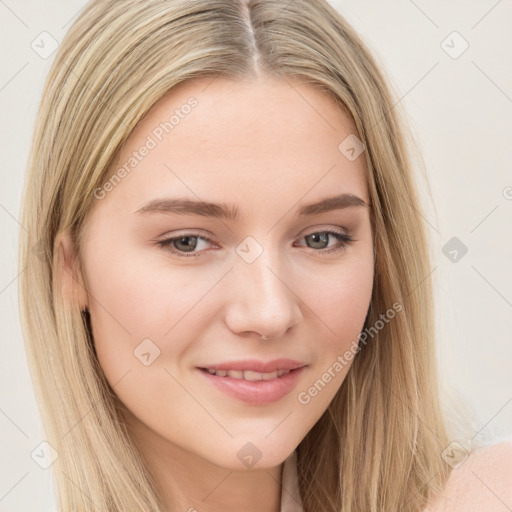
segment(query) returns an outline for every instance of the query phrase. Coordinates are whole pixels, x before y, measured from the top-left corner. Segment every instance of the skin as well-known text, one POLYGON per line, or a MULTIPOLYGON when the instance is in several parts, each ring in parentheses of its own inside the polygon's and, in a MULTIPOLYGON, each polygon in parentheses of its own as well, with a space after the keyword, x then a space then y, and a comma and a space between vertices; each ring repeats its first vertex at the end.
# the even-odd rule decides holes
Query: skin
MULTIPOLYGON (((77 293, 81 306, 89 308, 97 354, 106 377, 126 409, 125 418, 167 502, 178 510, 224 511, 279 511, 283 463, 322 415, 346 377, 350 362, 306 405, 298 401, 299 392, 307 390, 347 350, 363 328, 372 293, 374 265, 369 207, 351 207, 299 219, 296 209, 338 193, 353 193, 369 204, 364 155, 351 162, 337 149, 341 141, 356 131, 349 116, 325 92, 296 80, 263 77, 255 81, 235 81, 218 77, 185 82, 165 95, 135 128, 112 167, 112 174, 142 145, 151 131, 194 95, 199 104, 104 198, 96 200, 89 214, 81 253, 79 286, 64 273, 65 294, 77 293), (295 389, 285 397, 268 405, 251 405, 223 393, 210 384, 195 367, 231 360, 253 358, 266 361, 285 356, 308 364, 295 389), (241 217, 236 221, 160 212, 136 213, 148 200, 177 196, 236 205, 241 217), (156 242, 189 231, 213 240, 188 239, 198 256, 190 257, 179 240, 173 247, 186 256, 180 257, 156 242), (256 260, 249 264, 234 250, 250 235, 264 250, 256 260), (161 353, 148 367, 134 356, 134 350, 149 337, 161 353), (319 240, 309 236, 329 229, 348 230, 354 241, 332 253, 320 252, 342 245, 333 235, 319 240), (261 452, 261 459, 250 469, 236 455, 248 441, 261 452)), ((64 269, 76 255, 68 236, 61 237, 64 269)))

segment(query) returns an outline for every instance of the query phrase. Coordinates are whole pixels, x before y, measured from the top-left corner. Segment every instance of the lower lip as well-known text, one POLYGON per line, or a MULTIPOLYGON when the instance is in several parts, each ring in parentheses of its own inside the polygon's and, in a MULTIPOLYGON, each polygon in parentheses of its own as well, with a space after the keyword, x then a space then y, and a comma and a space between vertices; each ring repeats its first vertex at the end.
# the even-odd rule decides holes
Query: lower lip
POLYGON ((265 405, 279 400, 290 393, 296 385, 306 366, 300 368, 293 370, 282 376, 270 380, 250 381, 242 379, 237 379, 229 377, 220 377, 199 369, 197 370, 215 386, 229 395, 240 400, 253 405, 265 405))

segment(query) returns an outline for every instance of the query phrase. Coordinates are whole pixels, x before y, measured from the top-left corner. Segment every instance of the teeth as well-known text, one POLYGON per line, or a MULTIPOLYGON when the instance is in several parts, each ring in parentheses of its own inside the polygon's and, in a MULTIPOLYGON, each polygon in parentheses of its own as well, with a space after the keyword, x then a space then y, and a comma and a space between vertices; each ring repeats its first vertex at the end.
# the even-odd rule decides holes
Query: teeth
POLYGON ((251 371, 221 370, 207 369, 208 373, 218 376, 224 377, 226 376, 237 379, 241 379, 250 381, 269 380, 277 378, 290 372, 290 370, 278 370, 273 372, 263 373, 251 371))
POLYGON ((233 378, 239 379, 243 379, 244 377, 244 371, 230 370, 227 372, 227 376, 233 378))

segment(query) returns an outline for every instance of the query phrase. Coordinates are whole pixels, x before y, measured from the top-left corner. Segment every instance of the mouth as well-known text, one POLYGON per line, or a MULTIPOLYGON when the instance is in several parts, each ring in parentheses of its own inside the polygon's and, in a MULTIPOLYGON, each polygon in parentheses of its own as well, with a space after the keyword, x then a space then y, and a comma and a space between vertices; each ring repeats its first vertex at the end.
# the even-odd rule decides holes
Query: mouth
POLYGON ((278 378, 291 372, 297 370, 285 369, 281 369, 271 372, 259 372, 248 370, 244 371, 238 370, 217 370, 210 368, 198 368, 202 371, 218 377, 227 377, 235 379, 250 381, 270 380, 278 378))
POLYGON ((203 376, 216 389, 239 401, 256 406, 262 406, 276 402, 290 394, 296 386, 302 374, 308 366, 306 365, 293 369, 279 369, 272 372, 257 372, 250 370, 218 370, 206 368, 197 368, 199 374, 203 376))

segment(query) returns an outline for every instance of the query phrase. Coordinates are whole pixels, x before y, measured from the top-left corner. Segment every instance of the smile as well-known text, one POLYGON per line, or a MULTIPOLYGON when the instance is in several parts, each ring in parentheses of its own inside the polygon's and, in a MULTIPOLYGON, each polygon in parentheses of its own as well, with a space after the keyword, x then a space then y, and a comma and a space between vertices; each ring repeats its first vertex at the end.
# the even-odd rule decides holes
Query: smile
POLYGON ((263 373, 247 370, 218 370, 202 368, 198 368, 196 371, 205 378, 209 385, 236 400, 252 405, 262 406, 276 402, 290 394, 296 386, 302 374, 307 369, 307 365, 294 369, 285 369, 277 370, 273 372, 263 373))
POLYGON ((284 369, 280 369, 272 372, 265 373, 247 370, 248 371, 232 370, 218 370, 206 368, 199 368, 202 370, 216 376, 221 377, 228 377, 236 379, 241 379, 251 381, 267 380, 271 380, 282 376, 290 372, 291 370, 284 369))

